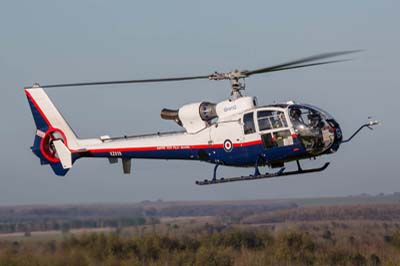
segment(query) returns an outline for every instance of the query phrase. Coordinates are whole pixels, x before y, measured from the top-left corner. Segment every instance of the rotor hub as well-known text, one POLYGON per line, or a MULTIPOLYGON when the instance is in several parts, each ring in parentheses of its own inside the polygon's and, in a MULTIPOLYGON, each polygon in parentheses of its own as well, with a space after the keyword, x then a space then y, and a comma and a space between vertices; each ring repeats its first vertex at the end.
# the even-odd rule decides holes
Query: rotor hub
POLYGON ((242 79, 244 80, 248 75, 247 76, 247 71, 234 70, 234 71, 223 73, 214 72, 213 74, 209 75, 209 80, 230 80, 231 82, 231 99, 233 100, 239 98, 243 96, 241 92, 243 90, 245 90, 245 83, 242 83, 238 80, 242 79))

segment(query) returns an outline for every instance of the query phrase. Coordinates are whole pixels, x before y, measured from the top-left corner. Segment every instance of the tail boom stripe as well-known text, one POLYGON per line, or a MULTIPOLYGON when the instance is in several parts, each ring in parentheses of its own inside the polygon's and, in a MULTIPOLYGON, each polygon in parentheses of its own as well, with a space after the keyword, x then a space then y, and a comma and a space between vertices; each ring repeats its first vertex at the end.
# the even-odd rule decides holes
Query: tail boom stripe
MULTIPOLYGON (((202 145, 184 145, 160 146, 138 147, 126 147, 106 148, 92 149, 88 149, 87 152, 94 153, 116 152, 124 152, 147 151, 160 151, 181 150, 194 149, 219 148, 223 148, 223 144, 216 144, 208 145, 210 144, 206 144, 202 145)), ((255 140, 257 141, 252 141, 244 143, 234 143, 233 146, 236 147, 245 147, 263 144, 261 140, 255 140)))
POLYGON ((32 96, 27 89, 26 91, 25 89, 25 92, 27 96, 30 101, 35 107, 45 121, 49 127, 52 127, 50 121, 49 121, 44 113, 32 96))

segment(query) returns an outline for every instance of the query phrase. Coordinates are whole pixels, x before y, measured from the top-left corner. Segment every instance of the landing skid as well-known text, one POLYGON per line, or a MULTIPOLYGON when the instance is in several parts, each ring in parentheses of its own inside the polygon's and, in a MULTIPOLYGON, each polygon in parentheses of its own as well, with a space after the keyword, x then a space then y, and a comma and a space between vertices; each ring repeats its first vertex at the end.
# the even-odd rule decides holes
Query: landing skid
POLYGON ((295 175, 315 172, 319 172, 324 170, 328 167, 330 163, 329 162, 325 163, 322 167, 318 168, 306 169, 302 169, 298 161, 297 162, 298 170, 286 172, 284 172, 285 168, 282 168, 278 171, 274 173, 270 173, 254 175, 236 177, 224 178, 218 178, 220 179, 215 178, 215 173, 218 166, 218 165, 215 167, 214 172, 214 178, 210 180, 196 181, 197 186, 198 185, 208 185, 224 183, 240 181, 256 180, 283 176, 295 175))

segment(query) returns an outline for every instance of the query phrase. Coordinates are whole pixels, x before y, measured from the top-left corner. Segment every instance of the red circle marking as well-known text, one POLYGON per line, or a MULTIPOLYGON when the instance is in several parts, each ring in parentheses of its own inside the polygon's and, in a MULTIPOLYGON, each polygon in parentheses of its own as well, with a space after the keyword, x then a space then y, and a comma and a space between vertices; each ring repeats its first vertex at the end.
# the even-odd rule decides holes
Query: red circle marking
POLYGON ((64 132, 57 128, 49 128, 42 139, 40 143, 40 150, 42 155, 49 161, 53 163, 57 163, 60 162, 60 159, 54 156, 56 155, 55 152, 51 153, 49 152, 48 147, 44 146, 46 145, 50 145, 50 141, 53 140, 53 136, 52 134, 56 132, 60 134, 62 136, 62 140, 67 147, 68 147, 67 143, 67 139, 64 133, 64 132))

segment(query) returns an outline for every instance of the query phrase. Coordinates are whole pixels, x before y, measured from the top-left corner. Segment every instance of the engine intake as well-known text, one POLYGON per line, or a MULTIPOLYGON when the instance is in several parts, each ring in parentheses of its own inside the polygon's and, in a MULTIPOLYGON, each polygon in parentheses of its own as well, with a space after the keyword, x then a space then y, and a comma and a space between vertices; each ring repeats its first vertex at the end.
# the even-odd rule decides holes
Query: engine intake
POLYGON ((216 108, 216 104, 208 102, 202 102, 199 107, 199 114, 203 121, 209 121, 217 117, 216 108))

